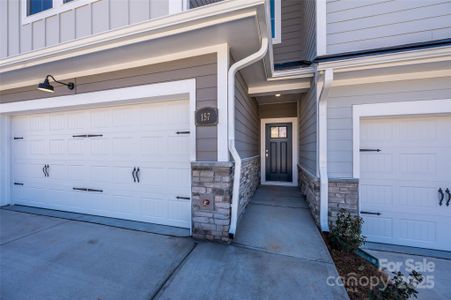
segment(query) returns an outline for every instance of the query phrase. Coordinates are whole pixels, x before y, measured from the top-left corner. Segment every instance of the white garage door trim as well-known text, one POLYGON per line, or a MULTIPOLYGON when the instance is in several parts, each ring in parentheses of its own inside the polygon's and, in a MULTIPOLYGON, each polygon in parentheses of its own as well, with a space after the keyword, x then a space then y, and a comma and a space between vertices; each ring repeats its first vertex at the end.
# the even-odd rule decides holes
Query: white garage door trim
POLYGON ((353 177, 357 179, 360 178, 360 126, 362 117, 394 116, 418 115, 439 114, 451 113, 451 99, 446 99, 442 100, 421 101, 401 102, 392 102, 371 104, 353 105, 353 177))
POLYGON ((51 112, 70 109, 103 107, 131 103, 148 103, 175 100, 184 100, 189 99, 189 106, 190 114, 189 118, 190 130, 190 161, 196 161, 196 129, 194 119, 194 114, 196 107, 196 83, 195 79, 184 80, 114 89, 103 91, 56 97, 2 104, 0 106, 0 125, 1 149, 0 162, 2 173, 0 177, 2 181, 0 185, 2 191, 1 196, 3 200, 1 205, 12 203, 11 194, 11 145, 10 141, 11 135, 11 116, 21 114, 41 112, 51 112))

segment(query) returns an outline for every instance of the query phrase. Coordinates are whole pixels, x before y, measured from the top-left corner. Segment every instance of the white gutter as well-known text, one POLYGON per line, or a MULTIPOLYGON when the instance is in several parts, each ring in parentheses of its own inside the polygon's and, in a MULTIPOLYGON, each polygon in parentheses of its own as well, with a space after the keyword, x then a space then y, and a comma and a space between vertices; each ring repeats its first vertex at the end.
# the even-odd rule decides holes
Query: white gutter
POLYGON ((327 99, 333 80, 333 69, 326 69, 324 72, 322 88, 318 98, 318 139, 319 147, 318 166, 320 181, 320 226, 322 231, 329 231, 328 220, 328 181, 327 158, 327 108, 327 99))
POLYGON ((231 208, 231 222, 229 232, 229 236, 233 237, 235 234, 238 220, 239 198, 239 194, 241 171, 241 159, 235 147, 235 76, 238 71, 262 59, 268 51, 269 41, 268 37, 264 35, 261 40, 261 46, 258 51, 233 64, 228 71, 228 122, 229 150, 234 160, 235 164, 234 168, 233 189, 231 208))

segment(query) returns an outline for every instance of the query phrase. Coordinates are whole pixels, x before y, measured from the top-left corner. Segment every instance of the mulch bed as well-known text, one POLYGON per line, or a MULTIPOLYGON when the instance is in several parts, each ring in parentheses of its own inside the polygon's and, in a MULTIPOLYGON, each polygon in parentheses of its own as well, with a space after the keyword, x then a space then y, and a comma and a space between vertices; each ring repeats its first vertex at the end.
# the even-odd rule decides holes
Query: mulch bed
POLYGON ((386 282, 387 278, 386 274, 380 271, 374 266, 354 253, 349 253, 342 251, 333 248, 331 244, 327 233, 323 233, 323 238, 328 248, 339 274, 344 282, 344 286, 346 289, 351 300, 369 299, 368 295, 369 295, 371 288, 371 284, 359 284, 359 282, 366 283, 368 278, 372 280, 378 280, 386 282))

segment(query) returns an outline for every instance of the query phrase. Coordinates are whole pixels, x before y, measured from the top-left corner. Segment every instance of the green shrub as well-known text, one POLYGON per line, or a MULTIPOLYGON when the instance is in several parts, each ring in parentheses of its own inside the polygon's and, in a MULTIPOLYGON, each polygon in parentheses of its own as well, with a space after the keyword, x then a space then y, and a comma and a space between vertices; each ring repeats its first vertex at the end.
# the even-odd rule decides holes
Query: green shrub
POLYGON ((369 298, 372 300, 406 300, 413 296, 417 298, 418 291, 416 289, 418 285, 423 281, 423 276, 419 273, 414 270, 409 274, 408 281, 401 272, 393 272, 394 276, 388 283, 387 285, 381 284, 377 286, 373 289, 370 292, 369 298))
POLYGON ((353 252, 365 243, 365 238, 362 236, 361 231, 363 220, 360 216, 352 216, 346 209, 341 209, 338 214, 337 219, 335 223, 330 232, 330 241, 333 247, 337 249, 343 250, 347 252, 353 252))

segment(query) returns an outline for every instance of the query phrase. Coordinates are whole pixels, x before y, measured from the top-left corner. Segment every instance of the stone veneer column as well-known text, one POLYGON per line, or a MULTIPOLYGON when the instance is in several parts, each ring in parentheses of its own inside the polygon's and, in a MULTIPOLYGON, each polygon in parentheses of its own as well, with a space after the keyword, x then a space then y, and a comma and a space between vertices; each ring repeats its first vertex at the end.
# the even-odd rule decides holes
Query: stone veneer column
POLYGON ((211 240, 228 243, 231 241, 229 237, 229 231, 231 215, 232 187, 233 187, 233 162, 192 162, 191 166, 192 184, 192 234, 194 238, 211 240))
POLYGON ((337 215, 340 209, 343 208, 349 211, 353 215, 359 215, 359 183, 358 179, 339 179, 329 178, 329 190, 328 194, 329 200, 329 210, 328 214, 329 218, 329 225, 335 223, 337 215))

